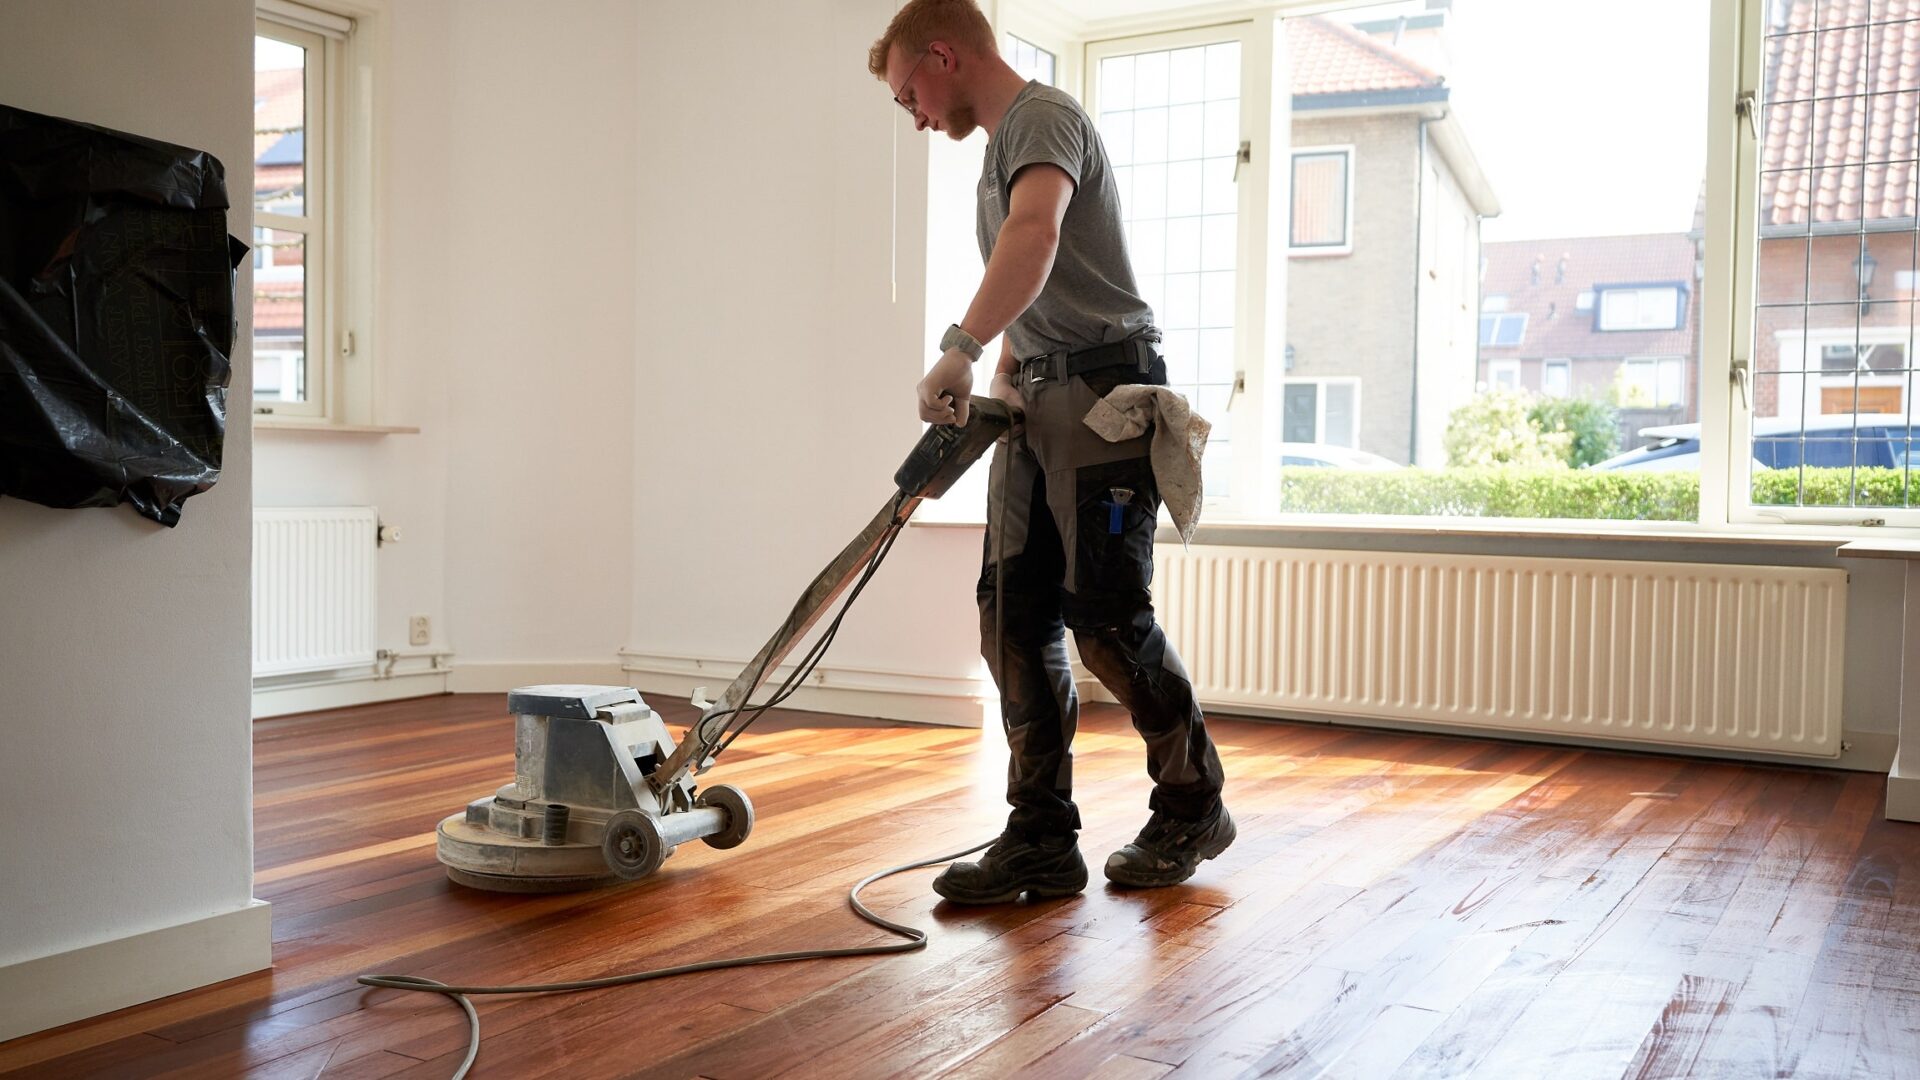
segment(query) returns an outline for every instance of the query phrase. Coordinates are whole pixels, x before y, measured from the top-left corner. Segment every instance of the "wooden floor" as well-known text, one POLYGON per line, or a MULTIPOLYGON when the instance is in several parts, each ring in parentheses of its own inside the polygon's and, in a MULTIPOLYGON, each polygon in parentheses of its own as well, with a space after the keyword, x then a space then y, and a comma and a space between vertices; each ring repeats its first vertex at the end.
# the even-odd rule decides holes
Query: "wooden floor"
MULTIPOLYGON (((922 870, 869 891, 880 913, 933 928, 922 953, 719 972, 580 995, 484 999, 478 1077, 1205 1077, 1273 1074, 1357 1077, 1920 1077, 1920 826, 1883 822, 1881 776, 1216 718, 1240 841, 1184 887, 1145 892, 1110 891, 1097 867, 1144 819, 1143 749, 1121 712, 1091 707, 1079 736, 1076 769, 1095 884, 1080 898, 989 910, 937 904, 922 870)), ((844 889, 869 870, 962 847, 999 829, 1005 749, 998 733, 908 728, 790 713, 741 740, 711 776, 746 787, 760 808, 754 838, 730 853, 684 844, 653 880, 598 894, 527 898, 476 893, 449 884, 433 857, 434 822, 511 778, 512 735, 502 696, 447 696, 256 724, 257 895, 274 903, 275 969, 0 1045, 0 1076, 448 1077, 462 1056, 467 1031, 458 1010, 438 997, 358 988, 352 976, 375 970, 481 983, 565 980, 733 954, 882 940, 845 910, 844 889)), ((686 706, 654 700, 674 723, 689 719, 686 706)))

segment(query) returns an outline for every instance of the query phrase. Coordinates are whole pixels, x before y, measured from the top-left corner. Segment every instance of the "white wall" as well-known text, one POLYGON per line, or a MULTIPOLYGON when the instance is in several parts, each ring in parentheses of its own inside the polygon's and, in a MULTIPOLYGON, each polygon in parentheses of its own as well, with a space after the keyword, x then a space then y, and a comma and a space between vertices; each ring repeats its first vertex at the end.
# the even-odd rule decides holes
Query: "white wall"
POLYGON ((504 690, 557 665, 597 667, 601 679, 615 681, 631 593, 633 380, 638 328, 633 309, 639 99, 632 64, 638 8, 621 0, 584 0, 543 8, 536 19, 508 0, 401 0, 389 6, 388 47, 376 96, 383 157, 377 185, 379 421, 421 427, 421 434, 380 437, 263 432, 257 490, 262 505, 373 504, 404 538, 380 553, 377 645, 408 652, 408 616, 430 616, 434 649, 455 652, 456 688, 504 690))
MULTIPOLYGON (((28 1003, 6 979, 7 966, 247 909, 251 898, 249 678, 250 434, 244 421, 228 431, 222 479, 212 491, 189 500, 178 528, 165 530, 124 509, 52 510, 10 499, 0 501, 0 750, 13 820, 0 837, 0 1038, 28 1003)), ((74 0, 69 3, 0 5, 0 100, 22 108, 83 120, 213 152, 227 167, 228 189, 240 208, 229 217, 228 231, 246 237, 251 176, 251 7, 247 0, 74 0)), ((230 400, 244 419, 251 388, 248 349, 237 345, 230 400)), ((263 918, 252 946, 258 968, 266 962, 263 918)), ((146 973, 161 980, 193 978, 183 968, 146 973)), ((239 341, 249 340, 250 314, 242 311, 239 341)), ((251 291, 244 268, 238 293, 251 291)))
MULTIPOLYGON (((637 652, 745 662, 776 627, 804 586, 892 493, 891 475, 919 435, 912 395, 929 347, 924 326, 927 144, 865 68, 865 53, 898 6, 885 0, 807 0, 756 7, 748 20, 732 5, 661 4, 649 10, 636 55, 640 100, 638 315, 645 327, 634 386, 635 572, 629 646, 637 652), (899 125, 897 236, 891 212, 894 126, 899 125), (898 293, 890 291, 890 251, 897 240, 898 293)), ((825 667, 969 678, 979 669, 973 586, 981 542, 977 529, 909 529, 844 626, 825 667)))

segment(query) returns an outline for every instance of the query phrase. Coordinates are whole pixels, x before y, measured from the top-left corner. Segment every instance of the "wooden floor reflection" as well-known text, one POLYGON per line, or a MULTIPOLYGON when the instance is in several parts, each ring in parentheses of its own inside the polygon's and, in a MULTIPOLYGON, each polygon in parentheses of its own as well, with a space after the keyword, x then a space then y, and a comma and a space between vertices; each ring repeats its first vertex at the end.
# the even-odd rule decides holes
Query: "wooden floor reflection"
MULTIPOLYGON (((1184 887, 1138 893, 1107 889, 1097 866, 1145 820, 1144 753, 1123 712, 1096 705, 1084 714, 1075 767, 1095 885, 1077 899, 973 911, 937 903, 924 870, 874 887, 869 900, 885 916, 934 928, 931 947, 914 954, 722 972, 588 994, 484 1000, 478 1077, 1122 1077, 1279 1075, 1365 1077, 1920 1077, 1920 827, 1883 822, 1881 776, 1223 718, 1210 721, 1227 764, 1240 841, 1184 887)), ((467 1031, 457 1010, 437 997, 360 989, 352 976, 375 969, 470 983, 572 979, 725 955, 879 940, 845 910, 845 888, 872 869, 965 846, 998 831, 1004 746, 998 735, 786 713, 741 740, 712 776, 745 787, 760 809, 754 838, 730 853, 684 844, 653 880, 597 894, 526 898, 475 893, 449 884, 433 857, 434 822, 510 778, 512 733, 501 695, 443 697, 265 721, 256 724, 257 895, 274 903, 275 969, 0 1045, 0 1076, 447 1077, 461 1058, 467 1031)), ((654 700, 673 723, 686 722, 688 707, 654 700)))

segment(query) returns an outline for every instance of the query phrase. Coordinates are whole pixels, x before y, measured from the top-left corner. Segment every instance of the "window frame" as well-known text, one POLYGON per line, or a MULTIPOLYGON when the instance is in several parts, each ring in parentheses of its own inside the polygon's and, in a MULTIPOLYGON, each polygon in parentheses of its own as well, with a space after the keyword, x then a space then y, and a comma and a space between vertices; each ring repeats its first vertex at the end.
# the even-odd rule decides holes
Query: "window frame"
MULTIPOLYGON (((1269 257, 1270 160, 1277 159, 1291 144, 1282 142, 1270 152, 1261 152, 1272 126, 1273 47, 1277 16, 1267 11, 1249 19, 1088 38, 1079 49, 1084 108, 1097 125, 1100 110, 1094 73, 1105 58, 1237 41, 1240 46, 1239 126, 1242 144, 1251 141, 1255 150, 1240 164, 1237 178, 1235 288, 1234 316, 1236 389, 1230 396, 1232 466, 1227 495, 1206 495, 1205 506, 1236 515, 1268 516, 1279 512, 1278 458, 1262 449, 1283 440, 1267 437, 1267 429, 1280 430, 1283 343, 1268 341, 1266 309, 1277 280, 1284 298, 1285 271, 1275 273, 1276 260, 1269 257)), ((1283 235, 1272 243, 1285 244, 1283 235)))
MULTIPOLYGON (((1702 465, 1701 520, 1708 527, 1762 526, 1785 537, 1801 533, 1847 538, 1857 535, 1920 537, 1920 507, 1812 507, 1756 505, 1752 502, 1751 451, 1737 452, 1752 445, 1758 395, 1756 324, 1759 265, 1760 138, 1733 107, 1714 107, 1710 124, 1704 225, 1706 274, 1702 286, 1703 338, 1701 382, 1702 465), (1725 385, 1725 396, 1705 388, 1725 385)), ((1715 25, 1737 27, 1737 33, 1713 34, 1708 86, 1716 101, 1732 103, 1749 94, 1757 109, 1765 109, 1765 47, 1769 0, 1712 0, 1715 25)))
MULTIPOLYGON (((1281 394, 1283 403, 1286 389, 1296 386, 1309 385, 1316 387, 1314 428, 1315 436, 1311 445, 1326 445, 1358 450, 1363 417, 1362 378, 1358 376, 1285 376, 1281 381, 1281 394), (1327 402, 1327 388, 1333 385, 1350 386, 1352 391, 1353 435, 1353 444, 1325 443, 1327 402)), ((1278 433, 1281 437, 1273 441, 1276 447, 1295 440, 1285 440, 1284 407, 1278 433)))
POLYGON ((1294 146, 1289 149, 1289 169, 1287 189, 1291 197, 1300 157, 1341 156, 1344 160, 1343 196, 1344 204, 1343 241, 1338 244, 1296 244, 1295 239, 1293 204, 1290 197, 1286 209, 1286 253, 1291 258, 1330 257, 1352 255, 1354 248, 1355 205, 1355 144, 1326 144, 1310 146, 1294 146))
MULTIPOLYGON (((371 0, 323 0, 307 4, 293 0, 255 0, 255 35, 287 40, 299 35, 308 51, 308 130, 303 147, 308 170, 304 209, 314 224, 308 232, 307 271, 308 310, 306 376, 309 391, 305 402, 263 401, 252 404, 254 419, 276 427, 328 427, 377 424, 374 267, 376 230, 372 200, 376 70, 374 63, 385 28, 384 9, 371 0)), ((254 214, 255 224, 276 228, 273 215, 254 214)))
MULTIPOLYGON (((303 256, 301 272, 303 304, 304 394, 302 401, 274 399, 267 403, 254 402, 253 415, 325 420, 331 385, 331 335, 333 284, 330 271, 329 244, 333 211, 329 148, 333 140, 329 105, 337 60, 331 39, 317 30, 272 17, 262 8, 255 19, 255 37, 265 37, 302 49, 305 59, 302 93, 305 109, 302 119, 302 214, 294 215, 259 210, 249 193, 254 230, 298 234, 302 239, 303 256)), ((267 268, 255 268, 254 283, 282 279, 267 268)), ((270 263, 272 248, 263 248, 261 257, 270 263)))
POLYGON ((1573 366, 1571 358, 1549 358, 1542 361, 1541 389, 1540 394, 1545 397, 1568 398, 1573 397, 1573 366), (1566 387, 1564 391, 1556 392, 1548 389, 1549 373, 1557 369, 1565 373, 1566 387))
POLYGON ((1649 282, 1645 283, 1606 284, 1593 286, 1594 300, 1592 306, 1594 332, 1602 333, 1643 333, 1672 331, 1684 328, 1687 291, 1685 284, 1676 282, 1649 282), (1641 294, 1666 291, 1672 296, 1674 312, 1671 323, 1652 325, 1609 326, 1606 319, 1607 299, 1614 294, 1641 294))
POLYGON ((1499 379, 1500 373, 1512 372, 1512 386, 1508 388, 1514 391, 1524 391, 1523 368, 1521 357, 1491 357, 1486 359, 1487 369, 1486 389, 1490 392, 1502 389, 1499 379))

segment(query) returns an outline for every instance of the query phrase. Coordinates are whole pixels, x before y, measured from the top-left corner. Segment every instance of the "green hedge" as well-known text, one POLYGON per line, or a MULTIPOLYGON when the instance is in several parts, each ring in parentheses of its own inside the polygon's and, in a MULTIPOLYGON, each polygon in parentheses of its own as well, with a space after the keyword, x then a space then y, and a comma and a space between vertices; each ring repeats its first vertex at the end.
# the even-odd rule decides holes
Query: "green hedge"
POLYGON ((1547 468, 1492 467, 1439 469, 1351 470, 1314 467, 1281 468, 1281 508, 1285 512, 1477 517, 1658 520, 1697 521, 1699 488, 1697 475, 1679 472, 1600 471, 1547 468))
MULTIPOLYGON (((1315 467, 1281 468, 1281 507, 1284 512, 1418 516, 1698 521, 1699 477, 1695 473, 1505 467, 1375 470, 1352 470, 1315 467)), ((1901 507, 1920 504, 1920 474, 1891 469, 1812 469, 1761 471, 1754 475, 1753 502, 1764 505, 1901 507)))
POLYGON ((1863 468, 1856 471, 1838 468, 1812 468, 1804 470, 1790 469, 1757 471, 1753 478, 1753 503, 1761 505, 1777 505, 1889 507, 1920 505, 1920 472, 1886 468, 1863 468))

